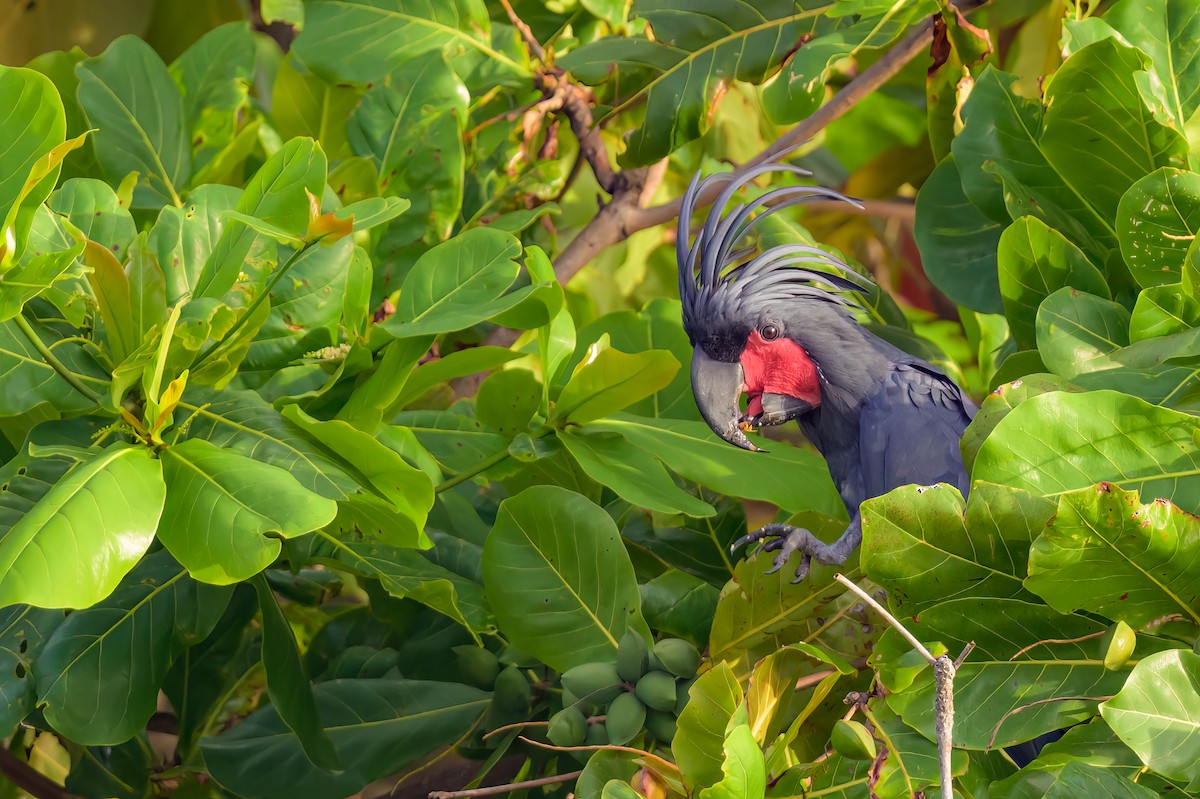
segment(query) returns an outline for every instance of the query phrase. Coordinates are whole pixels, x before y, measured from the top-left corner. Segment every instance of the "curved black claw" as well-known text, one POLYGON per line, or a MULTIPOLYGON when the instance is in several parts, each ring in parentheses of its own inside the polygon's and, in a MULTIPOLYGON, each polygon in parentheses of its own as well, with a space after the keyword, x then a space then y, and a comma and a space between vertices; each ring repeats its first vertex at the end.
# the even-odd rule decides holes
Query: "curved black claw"
POLYGON ((772 559, 773 566, 766 573, 774 574, 788 563, 792 555, 797 552, 803 553, 795 572, 794 584, 807 578, 813 558, 826 565, 838 565, 843 564, 861 541, 861 527, 857 517, 837 541, 831 544, 823 542, 806 529, 780 523, 769 524, 735 541, 730 550, 734 551, 744 545, 770 538, 775 539, 762 544, 760 552, 777 552, 772 559))

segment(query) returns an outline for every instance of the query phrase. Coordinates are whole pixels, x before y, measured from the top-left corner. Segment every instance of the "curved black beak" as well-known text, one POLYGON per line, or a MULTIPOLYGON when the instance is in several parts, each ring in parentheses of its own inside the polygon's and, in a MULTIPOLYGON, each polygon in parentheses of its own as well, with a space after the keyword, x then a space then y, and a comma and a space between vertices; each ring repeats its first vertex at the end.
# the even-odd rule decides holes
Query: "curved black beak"
POLYGON ((698 346, 693 352, 691 371, 693 392, 702 417, 716 434, 731 444, 750 451, 761 451, 746 436, 740 425, 741 412, 739 402, 744 382, 744 371, 740 363, 716 361, 705 354, 698 346))

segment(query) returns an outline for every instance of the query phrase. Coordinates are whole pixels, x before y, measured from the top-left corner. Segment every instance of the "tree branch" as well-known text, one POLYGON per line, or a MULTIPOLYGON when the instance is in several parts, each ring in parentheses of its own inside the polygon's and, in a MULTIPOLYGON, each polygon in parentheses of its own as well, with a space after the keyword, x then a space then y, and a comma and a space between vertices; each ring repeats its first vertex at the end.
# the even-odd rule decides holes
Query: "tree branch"
POLYGON ((474 797, 489 796, 512 792, 525 789, 545 786, 575 780, 582 774, 582 770, 559 775, 553 775, 535 779, 500 785, 454 791, 434 791, 429 794, 429 799, 470 799, 474 797))
MULTIPOLYGON (((810 139, 888 81, 929 44, 934 25, 932 16, 916 27, 885 55, 852 80, 828 102, 757 155, 733 171, 734 176, 739 175, 810 139)), ((613 200, 572 240, 555 261, 555 271, 561 282, 566 283, 598 252, 623 240, 637 231, 669 222, 678 216, 681 204, 679 199, 653 207, 641 207, 636 180, 626 187, 614 186, 613 200)), ((699 196, 696 205, 701 208, 712 202, 723 187, 714 186, 699 196)), ((955 0, 954 5, 961 11, 969 11, 983 4, 987 0, 955 0)), ((638 170, 616 173, 617 178, 638 170)))
POLYGON ((99 405, 101 401, 100 395, 95 392, 82 382, 81 376, 75 373, 65 366, 42 340, 22 314, 18 313, 13 319, 16 325, 51 368, 74 389, 95 404, 99 405))
POLYGON ((25 762, 21 760, 6 748, 0 746, 0 772, 14 785, 37 799, 82 799, 76 795, 69 793, 63 788, 25 762))

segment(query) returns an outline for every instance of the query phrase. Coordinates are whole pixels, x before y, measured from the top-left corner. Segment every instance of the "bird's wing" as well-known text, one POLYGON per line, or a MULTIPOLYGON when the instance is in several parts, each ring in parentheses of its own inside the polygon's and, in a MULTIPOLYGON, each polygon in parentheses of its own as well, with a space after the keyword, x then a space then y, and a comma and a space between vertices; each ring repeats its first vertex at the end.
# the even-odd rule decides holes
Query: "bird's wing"
POLYGON ((965 495, 970 485, 959 449, 959 442, 976 409, 953 382, 931 368, 923 365, 903 363, 895 366, 884 379, 880 390, 864 403, 860 415, 860 462, 865 496, 869 498, 883 494, 899 486, 913 483, 925 485, 944 482, 957 486, 965 495))

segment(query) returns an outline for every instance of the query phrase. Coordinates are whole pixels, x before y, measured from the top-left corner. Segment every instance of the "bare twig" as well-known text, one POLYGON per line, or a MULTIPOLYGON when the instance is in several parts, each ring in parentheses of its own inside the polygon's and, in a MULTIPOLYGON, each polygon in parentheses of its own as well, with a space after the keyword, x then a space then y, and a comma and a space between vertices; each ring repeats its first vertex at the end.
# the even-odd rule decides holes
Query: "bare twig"
POLYGON ((1078 696, 1052 697, 1031 702, 1012 709, 1004 714, 994 727, 987 745, 988 750, 992 747, 1004 722, 1014 715, 1039 705, 1065 701, 1082 701, 1101 702, 1114 698, 1110 695, 1105 696, 1078 696))
POLYGON ((1105 629, 1097 632, 1074 638, 1068 639, 1044 639, 1033 643, 1017 651, 1014 655, 1009 658, 1010 661, 1015 660, 1019 657, 1027 652, 1040 646, 1051 644, 1064 644, 1077 643, 1095 638, 1100 637, 1106 634, 1105 629))
MULTIPOLYGON (((938 749, 941 795, 943 799, 953 799, 953 785, 952 762, 954 712, 953 699, 953 686, 957 663, 945 655, 936 657, 888 611, 866 592, 841 574, 834 574, 837 580, 885 618, 892 627, 909 641, 933 667, 935 683, 935 730, 938 749)), ((971 643, 960 656, 960 662, 973 647, 971 643)))
POLYGON ((534 788, 566 782, 576 779, 582 774, 581 770, 564 774, 545 777, 506 784, 454 791, 434 791, 429 794, 429 799, 469 799, 473 797, 490 796, 502 794, 530 788, 534 788))
POLYGON ((0 772, 14 785, 37 799, 82 799, 76 795, 70 793, 20 759, 6 748, 0 746, 0 772))
POLYGON ((528 24, 523 21, 516 13, 508 0, 499 0, 510 20, 521 34, 530 52, 541 61, 545 63, 546 55, 541 45, 537 40, 528 24))

